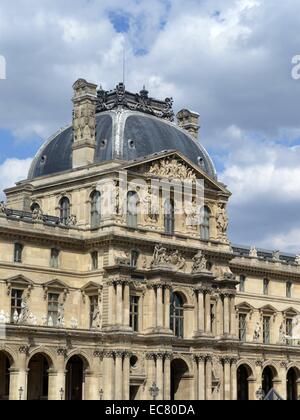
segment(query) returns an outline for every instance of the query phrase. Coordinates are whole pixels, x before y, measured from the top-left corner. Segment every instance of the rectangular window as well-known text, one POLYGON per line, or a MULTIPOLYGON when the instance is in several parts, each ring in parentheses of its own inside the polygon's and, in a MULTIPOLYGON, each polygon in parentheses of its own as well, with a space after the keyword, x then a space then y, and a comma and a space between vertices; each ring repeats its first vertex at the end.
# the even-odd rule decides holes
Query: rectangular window
POLYGON ((291 298, 292 296, 292 284, 291 282, 287 282, 286 285, 286 296, 287 298, 291 298))
POLYGON ((90 296, 90 328, 96 328, 100 326, 98 324, 99 320, 99 301, 98 296, 90 296))
POLYGON ((269 316, 265 316, 264 318, 263 316, 263 340, 264 344, 270 344, 270 332, 271 318, 269 316))
POLYGON ((22 263, 22 257, 23 249, 23 245, 19 244, 15 244, 14 249, 14 262, 17 263, 22 263))
POLYGON ((134 330, 132 331, 138 332, 139 330, 139 297, 137 296, 131 296, 130 299, 130 327, 134 330))
POLYGON ((264 295, 268 295, 269 293, 269 283, 270 283, 268 279, 264 279, 263 284, 263 291, 264 295))
POLYGON ((139 252, 135 250, 134 250, 132 251, 131 252, 131 267, 136 268, 137 266, 138 261, 139 257, 139 252))
POLYGON ((59 304, 59 294, 51 293, 49 293, 48 296, 48 325, 51 326, 55 326, 58 324, 59 304))
POLYGON ((95 251, 91 253, 92 269, 93 270, 98 270, 99 265, 98 262, 98 253, 99 252, 95 251))
POLYGON ((11 292, 11 322, 17 323, 22 310, 22 300, 23 292, 24 291, 20 290, 13 289, 11 292))
POLYGON ((50 264, 51 268, 58 268, 59 266, 59 257, 60 251, 56 249, 51 249, 51 253, 50 264))
POLYGON ((240 276, 240 280, 239 291, 242 293, 246 292, 245 291, 245 284, 246 280, 245 276, 240 276))
POLYGON ((215 304, 211 304, 211 329, 210 331, 214 334, 215 334, 216 314, 216 306, 215 304))
POLYGON ((239 314, 239 340, 242 342, 246 342, 247 328, 247 315, 245 314, 239 314))

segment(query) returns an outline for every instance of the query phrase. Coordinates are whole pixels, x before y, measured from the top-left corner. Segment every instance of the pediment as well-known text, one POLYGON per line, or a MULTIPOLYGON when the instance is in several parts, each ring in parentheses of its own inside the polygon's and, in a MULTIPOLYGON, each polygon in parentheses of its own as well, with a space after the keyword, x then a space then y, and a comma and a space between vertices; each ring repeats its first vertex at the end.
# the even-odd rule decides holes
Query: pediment
POLYGON ((291 307, 283 311, 283 315, 284 313, 287 317, 289 315, 291 316, 295 316, 299 315, 299 313, 295 308, 291 307))
POLYGON ((224 194, 229 197, 231 194, 223 184, 212 178, 203 170, 177 151, 171 151, 169 152, 165 152, 159 153, 137 160, 133 163, 124 166, 123 169, 128 171, 133 172, 148 178, 153 178, 161 180, 176 180, 182 181, 187 180, 194 182, 197 180, 203 180, 206 188, 208 188, 224 194))
POLYGON ((26 277, 22 275, 18 275, 13 277, 12 277, 5 280, 7 287, 7 294, 10 295, 12 287, 13 288, 17 288, 23 290, 28 289, 28 294, 30 295, 31 290, 34 286, 34 284, 31 280, 26 277))
POLYGON ((97 291, 97 292, 102 289, 102 285, 99 284, 91 281, 92 282, 87 283, 86 285, 82 287, 81 291, 87 293, 93 292, 97 291))
POLYGON ((277 313, 277 311, 273 306, 269 305, 265 305, 264 307, 260 308, 260 311, 264 313, 268 313, 273 314, 277 313))
POLYGON ((43 284, 44 289, 45 288, 52 289, 60 289, 67 290, 70 288, 64 282, 60 280, 55 279, 43 284))
POLYGON ((237 310, 243 312, 249 312, 253 313, 255 309, 255 308, 248 303, 247 302, 243 302, 243 303, 238 304, 236 307, 237 310))

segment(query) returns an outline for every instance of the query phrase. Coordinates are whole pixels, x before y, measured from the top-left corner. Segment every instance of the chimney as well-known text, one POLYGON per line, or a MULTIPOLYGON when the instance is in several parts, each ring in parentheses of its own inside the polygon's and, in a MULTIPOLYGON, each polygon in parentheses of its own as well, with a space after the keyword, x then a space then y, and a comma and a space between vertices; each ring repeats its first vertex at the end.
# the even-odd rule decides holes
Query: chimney
POLYGON ((89 83, 86 80, 78 79, 73 86, 74 92, 73 102, 74 106, 73 113, 73 124, 74 140, 72 150, 72 167, 75 168, 86 166, 93 163, 96 144, 96 112, 97 90, 97 85, 89 83))
POLYGON ((200 115, 197 113, 186 109, 182 109, 184 110, 179 111, 177 115, 178 126, 189 132, 192 136, 198 139, 199 129, 200 128, 199 123, 199 119, 200 115))

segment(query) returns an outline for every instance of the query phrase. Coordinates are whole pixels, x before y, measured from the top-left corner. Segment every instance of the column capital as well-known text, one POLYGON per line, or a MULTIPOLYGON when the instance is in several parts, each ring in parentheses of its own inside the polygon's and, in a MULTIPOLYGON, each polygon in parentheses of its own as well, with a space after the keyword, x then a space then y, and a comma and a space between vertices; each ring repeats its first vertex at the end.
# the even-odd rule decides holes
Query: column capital
POLYGON ((113 352, 115 351, 108 350, 104 350, 103 353, 103 358, 114 358, 115 353, 113 352))
POLYGON ((165 353, 156 353, 156 359, 161 360, 163 360, 165 357, 165 353))
POLYGON ((205 355, 205 358, 206 362, 212 362, 213 358, 214 357, 210 354, 206 354, 208 355, 205 355))
POLYGON ((65 359, 67 356, 67 348, 63 347, 61 347, 57 349, 57 355, 59 356, 63 356, 65 359))
POLYGON ((125 350, 115 350, 114 353, 115 357, 118 358, 123 358, 125 352, 123 351, 125 350))
POLYGON ((124 358, 130 358, 134 355, 133 354, 131 351, 127 350, 126 349, 123 353, 124 358))
POLYGON ((146 353, 146 359, 149 360, 155 360, 155 353, 153 352, 149 352, 151 353, 146 353))
POLYGON ((165 353, 165 359, 168 360, 172 360, 173 358, 173 353, 169 352, 165 353))
POLYGON ((94 359, 95 358, 99 358, 102 359, 103 357, 103 350, 95 350, 93 354, 94 359))
POLYGON ((203 354, 197 354, 193 355, 193 357, 194 361, 199 362, 200 362, 204 363, 206 360, 207 355, 203 354))
POLYGON ((225 357, 221 357, 220 360, 220 361, 225 365, 229 364, 230 365, 232 360, 231 356, 223 356, 225 357))
POLYGON ((19 349, 19 353, 22 354, 28 355, 29 351, 29 346, 27 345, 23 345, 25 346, 20 346, 19 349))

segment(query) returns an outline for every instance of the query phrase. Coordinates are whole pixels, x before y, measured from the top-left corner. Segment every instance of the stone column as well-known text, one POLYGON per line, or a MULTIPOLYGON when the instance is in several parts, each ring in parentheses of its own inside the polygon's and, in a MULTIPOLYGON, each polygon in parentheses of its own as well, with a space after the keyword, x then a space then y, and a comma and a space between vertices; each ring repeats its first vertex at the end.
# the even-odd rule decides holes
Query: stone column
POLYGON ((235 295, 232 295, 230 299, 230 303, 231 319, 230 329, 230 333, 232 336, 237 338, 237 326, 236 317, 235 300, 235 295))
POLYGON ((207 290, 205 296, 205 332, 208 334, 212 333, 211 332, 211 294, 210 290, 207 290))
POLYGON ((108 322, 109 326, 111 326, 115 325, 116 317, 116 304, 115 306, 116 300, 115 287, 113 282, 109 282, 108 285, 108 299, 109 303, 108 308, 108 322))
POLYGON ((151 398, 149 390, 153 383, 156 382, 156 372, 155 359, 155 355, 152 353, 148 353, 146 354, 147 366, 147 381, 146 398, 147 400, 151 400, 153 398, 151 398))
POLYGON ((155 329, 157 324, 157 313, 156 294, 155 287, 151 284, 147 286, 148 288, 148 306, 147 304, 148 311, 145 315, 145 319, 147 322, 148 328, 151 330, 155 329))
POLYGON ((119 351, 115 352, 115 399, 118 400, 122 400, 123 396, 123 353, 122 351, 119 351))
POLYGON ((224 313, 222 297, 221 295, 218 296, 217 305, 217 310, 216 308, 217 316, 217 321, 216 319, 217 325, 217 336, 222 336, 224 333, 224 313))
POLYGON ((19 369, 17 368, 10 368, 10 381, 9 396, 9 400, 19 400, 19 395, 18 391, 19 389, 18 385, 19 373, 19 369))
POLYGON ((224 400, 225 400, 229 401, 231 397, 231 360, 229 357, 225 357, 224 359, 223 357, 224 371, 224 400))
POLYGON ((119 326, 123 325, 123 283, 121 282, 117 282, 116 285, 116 315, 117 325, 119 326))
POLYGON ((211 356, 207 356, 206 359, 206 368, 205 377, 206 399, 207 401, 211 401, 212 399, 212 358, 211 356))
POLYGON ((103 384, 104 384, 103 388, 104 394, 103 399, 106 400, 110 401, 114 400, 115 397, 114 392, 115 372, 114 363, 114 356, 113 352, 105 351, 103 354, 103 384))
POLYGON ((17 388, 17 398, 15 399, 22 400, 27 400, 27 385, 28 375, 27 362, 27 358, 29 350, 28 346, 21 346, 19 349, 19 358, 17 368, 18 366, 18 377, 16 382, 17 388), (20 399, 19 391, 22 387, 23 391, 21 397, 20 399))
POLYGON ((171 353, 167 353, 166 355, 165 353, 164 368, 164 392, 163 399, 167 401, 171 399, 171 363, 172 355, 171 353))
POLYGON ((130 287, 129 282, 125 282, 124 287, 124 314, 123 325, 127 328, 129 328, 130 322, 130 318, 129 320, 130 314, 130 287))
POLYGON ((225 335, 229 335, 230 333, 230 299, 228 294, 225 294, 224 297, 224 333, 225 335))
POLYGON ((158 285, 156 289, 157 291, 157 302, 156 300, 157 305, 155 306, 157 306, 156 311, 157 309, 157 328, 163 328, 163 304, 162 295, 163 289, 162 285, 158 285))
POLYGON ((231 362, 231 400, 233 401, 237 401, 237 359, 235 359, 233 358, 231 362))
POLYGON ((163 380, 163 366, 164 354, 160 353, 157 353, 156 356, 156 382, 159 389, 159 394, 157 398, 159 400, 163 400, 164 383, 163 380))
POLYGON ((261 360, 257 360, 255 364, 256 368, 256 383, 253 388, 253 395, 254 399, 257 400, 256 393, 262 386, 262 379, 263 365, 263 361, 261 360))
POLYGON ((164 327, 166 330, 170 330, 170 288, 169 286, 165 286, 165 303, 164 301, 165 309, 165 314, 164 318, 165 324, 164 322, 164 327))
POLYGON ((203 401, 205 400, 206 389, 205 388, 205 363, 206 357, 203 355, 199 355, 198 358, 198 400, 203 401))
POLYGON ((205 322, 204 303, 204 293, 203 289, 199 289, 198 292, 198 331, 203 333, 205 330, 205 322))
POLYGON ((130 397, 130 361, 131 353, 127 351, 124 353, 123 366, 123 400, 128 401, 129 401, 130 397))

